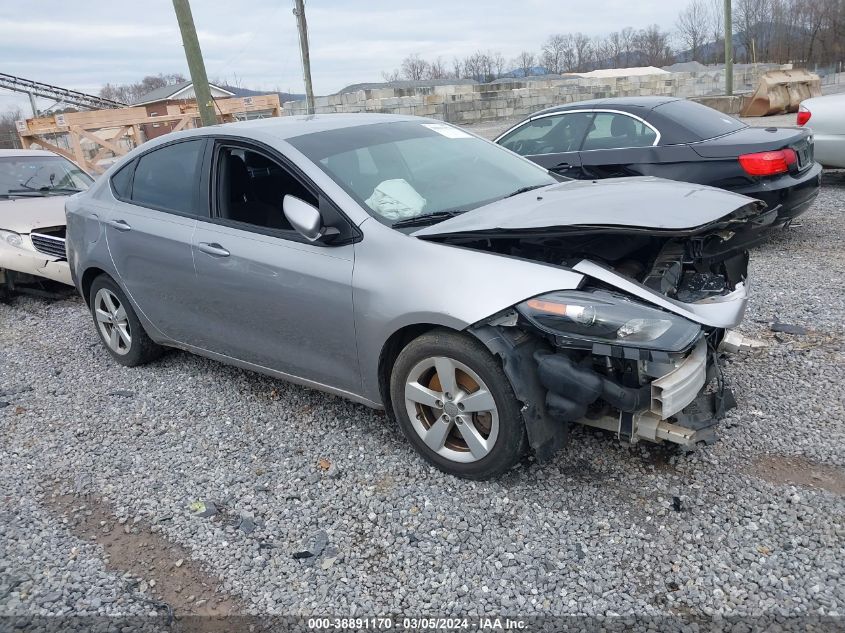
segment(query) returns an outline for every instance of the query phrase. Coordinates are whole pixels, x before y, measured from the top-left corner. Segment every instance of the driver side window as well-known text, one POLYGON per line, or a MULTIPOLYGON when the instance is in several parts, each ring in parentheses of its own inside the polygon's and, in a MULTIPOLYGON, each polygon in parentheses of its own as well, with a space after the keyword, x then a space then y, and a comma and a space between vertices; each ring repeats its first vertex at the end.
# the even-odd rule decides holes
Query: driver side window
POLYGON ((561 153, 578 151, 581 142, 589 126, 593 114, 585 112, 574 112, 553 116, 541 117, 528 122, 500 141, 501 145, 521 155, 527 156, 542 154, 561 153))
POLYGON ((286 195, 292 195, 316 207, 318 202, 315 196, 292 174, 282 165, 262 153, 238 146, 224 146, 219 148, 217 155, 216 202, 217 217, 263 228, 290 231, 294 230, 283 213, 283 200, 286 195))

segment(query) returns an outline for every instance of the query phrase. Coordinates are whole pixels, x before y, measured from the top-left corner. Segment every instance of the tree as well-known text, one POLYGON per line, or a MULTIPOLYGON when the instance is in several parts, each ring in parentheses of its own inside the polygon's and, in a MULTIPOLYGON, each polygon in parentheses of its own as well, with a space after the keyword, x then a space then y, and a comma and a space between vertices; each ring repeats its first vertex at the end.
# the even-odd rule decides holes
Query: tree
POLYGON ((541 56, 542 65, 545 67, 547 72, 553 74, 560 74, 563 70, 563 61, 564 51, 567 46, 567 36, 560 34, 550 35, 543 46, 541 56))
POLYGON ((676 22, 676 26, 681 44, 690 54, 690 61, 701 61, 702 48, 706 41, 710 27, 710 11, 706 0, 692 0, 680 13, 676 22))
POLYGON ((621 47, 624 54, 624 67, 631 67, 634 62, 634 52, 636 44, 636 33, 632 27, 625 27, 620 32, 621 47))
POLYGON ((418 54, 414 53, 405 58, 402 62, 401 69, 403 77, 408 80, 419 81, 426 77, 429 67, 429 63, 420 58, 418 54))
POLYGON ((128 104, 132 104, 151 91, 165 86, 185 82, 186 78, 180 73, 168 73, 170 74, 149 75, 142 78, 139 82, 128 84, 120 84, 116 85, 108 83, 101 88, 99 95, 104 98, 113 100, 128 104))
POLYGON ((452 76, 456 79, 460 79, 464 77, 464 68, 462 62, 457 56, 453 58, 452 67, 453 65, 452 76))
POLYGON ((590 69, 588 67, 591 56, 591 41, 589 36, 579 32, 573 35, 571 39, 575 56, 574 70, 577 72, 584 72, 590 69))
POLYGON ((513 66, 520 71, 522 77, 527 77, 532 74, 532 70, 535 64, 535 55, 528 51, 522 51, 512 62, 513 66))
POLYGON ((669 43, 669 33, 661 31, 658 25, 654 24, 637 32, 636 39, 636 47, 641 55, 644 65, 649 66, 661 66, 671 62, 673 57, 669 43))
POLYGON ((464 75, 481 83, 486 83, 492 81, 495 77, 494 61, 489 53, 478 51, 465 59, 463 63, 464 75))
POLYGON ((447 77, 448 73, 445 63, 441 57, 438 57, 435 61, 431 62, 428 66, 427 78, 435 80, 443 79, 447 77))
POLYGON ((499 51, 489 52, 487 54, 490 59, 491 69, 493 70, 494 78, 500 77, 504 74, 506 63, 505 59, 499 51))
POLYGON ((399 69, 394 69, 392 72, 388 71, 382 71, 381 75, 384 81, 388 83, 400 81, 402 77, 401 73, 399 69))
POLYGON ((708 26, 709 24, 709 35, 714 47, 712 56, 709 62, 716 63, 724 62, 724 4, 723 0, 710 0, 708 26))
POLYGON ((620 66, 624 49, 622 35, 618 32, 612 32, 607 38, 605 44, 608 55, 611 61, 612 67, 616 68, 620 66))
POLYGON ((14 149, 20 147, 17 134, 16 121, 21 120, 25 118, 20 108, 8 108, 4 113, 0 114, 0 148, 7 148, 14 149))

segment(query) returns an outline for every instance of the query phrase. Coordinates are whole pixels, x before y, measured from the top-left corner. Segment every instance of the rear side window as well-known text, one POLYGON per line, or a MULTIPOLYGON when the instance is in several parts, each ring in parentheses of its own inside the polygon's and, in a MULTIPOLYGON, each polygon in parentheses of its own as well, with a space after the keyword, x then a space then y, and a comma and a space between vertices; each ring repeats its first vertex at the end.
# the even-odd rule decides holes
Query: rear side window
POLYGON ((131 194, 131 186, 132 176, 135 165, 135 161, 131 161, 130 163, 123 167, 114 174, 111 179, 112 188, 116 196, 120 199, 129 199, 131 194))
POLYGON ((198 214, 198 202, 200 167, 205 140, 192 140, 168 145, 145 154, 138 160, 133 179, 131 199, 137 204, 163 210, 192 215, 198 214))
POLYGON ((589 131, 583 144, 582 150, 614 149, 644 147, 653 145, 657 137, 656 132, 640 120, 628 115, 618 113, 600 112, 595 115, 589 131))
POLYGON ((705 140, 733 132, 748 126, 738 120, 728 115, 696 102, 682 99, 666 103, 655 108, 654 113, 671 120, 680 127, 689 131, 693 137, 689 140, 705 140))
POLYGON ((521 126, 500 140, 499 144, 521 155, 531 155, 577 151, 586 132, 593 115, 587 112, 580 112, 550 116, 546 116, 535 119, 521 126))

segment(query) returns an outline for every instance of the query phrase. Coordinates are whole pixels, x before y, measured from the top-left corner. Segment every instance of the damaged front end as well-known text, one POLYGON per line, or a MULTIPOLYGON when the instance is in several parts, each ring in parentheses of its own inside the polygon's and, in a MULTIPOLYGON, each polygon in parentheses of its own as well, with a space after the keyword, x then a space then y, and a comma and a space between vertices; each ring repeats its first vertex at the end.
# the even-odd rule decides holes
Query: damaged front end
MULTIPOLYGON (((722 376, 717 351, 727 329, 740 324, 747 302, 747 242, 735 238, 742 231, 719 228, 715 231, 635 236, 641 246, 632 251, 624 247, 638 244, 629 231, 617 232, 614 239, 607 231, 594 232, 624 255, 601 260, 583 259, 581 253, 557 251, 558 263, 585 275, 580 287, 533 297, 469 330, 500 358, 521 402, 531 444, 540 460, 551 456, 567 439, 569 422, 613 431, 621 440, 633 443, 642 440, 674 443, 688 448, 715 440, 715 424, 736 403, 722 376)), ((529 248, 523 242, 510 245, 522 249, 529 248)))
MULTIPOLYGON (((724 330, 702 327, 682 317, 655 310, 662 317, 651 319, 635 316, 620 324, 602 321, 601 316, 581 311, 589 299, 605 293, 585 292, 581 301, 577 301, 577 292, 555 293, 542 299, 530 300, 490 321, 470 329, 488 348, 500 357, 518 399, 524 404, 523 413, 531 444, 539 460, 548 459, 566 442, 570 423, 574 422, 614 432, 620 440, 634 443, 640 440, 667 441, 690 448, 701 442, 710 443, 715 439, 714 427, 727 409, 736 405, 723 380, 716 351, 724 330), (654 334, 665 328, 674 344, 662 350, 644 341, 613 342, 605 337, 624 329, 624 338, 629 338, 631 329, 654 334), (578 331, 599 325, 601 336, 580 338, 560 321, 557 325, 539 316, 537 310, 552 310, 543 314, 575 313, 578 331)), ((652 310, 641 303, 638 308, 652 310)))
POLYGON ((735 403, 722 378, 717 351, 726 331, 737 326, 744 316, 748 292, 748 248, 765 238, 764 228, 773 222, 777 213, 758 201, 720 190, 679 182, 635 178, 593 183, 565 183, 522 197, 510 198, 413 233, 422 239, 560 268, 583 275, 577 286, 534 296, 469 328, 501 360, 523 409, 529 440, 539 460, 550 457, 566 440, 571 422, 613 431, 622 441, 668 441, 688 447, 714 440, 714 424, 735 403))

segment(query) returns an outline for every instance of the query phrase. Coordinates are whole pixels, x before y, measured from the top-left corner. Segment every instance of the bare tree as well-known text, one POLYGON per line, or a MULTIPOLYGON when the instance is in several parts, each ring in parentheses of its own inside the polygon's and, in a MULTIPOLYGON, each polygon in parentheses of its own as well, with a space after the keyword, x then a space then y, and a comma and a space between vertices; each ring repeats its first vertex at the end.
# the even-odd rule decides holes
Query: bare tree
POLYGON ((563 61, 564 51, 567 46, 567 36, 560 34, 556 34, 549 37, 543 46, 541 56, 542 64, 548 73, 559 74, 563 71, 563 61))
POLYGON ((648 66, 661 66, 671 62, 673 57, 669 43, 669 34, 663 31, 655 24, 648 27, 637 32, 636 39, 637 48, 642 57, 643 63, 648 66))
POLYGON ((20 147, 16 125, 16 121, 26 118, 19 107, 15 107, 8 109, 0 115, 0 148, 16 149, 20 147))
POLYGON ((402 76, 400 69, 395 69, 391 72, 387 71, 382 71, 381 74, 382 77, 385 82, 389 83, 401 80, 402 76))
POLYGON ((403 77, 408 80, 418 81, 423 79, 427 75, 429 64, 419 56, 419 54, 414 53, 405 58, 401 64, 401 69, 403 77))
POLYGON ((631 67, 634 62, 634 56, 636 41, 636 33, 632 27, 624 27, 620 32, 621 47, 624 54, 624 67, 631 67))
POLYGON ((116 85, 108 83, 103 86, 99 93, 101 97, 118 101, 129 104, 136 102, 143 96, 156 89, 169 85, 185 82, 185 77, 180 73, 168 73, 170 74, 149 75, 144 77, 138 82, 131 84, 116 85))
POLYGON ((464 77, 464 68, 462 62, 457 56, 453 58, 452 66, 453 68, 452 72, 452 76, 456 79, 460 79, 464 77))
POLYGON ((692 0, 680 13, 677 19, 676 26, 681 46, 690 53, 690 60, 695 61, 701 61, 702 49, 709 34, 710 24, 710 10, 706 0, 692 0))
POLYGON ((527 77, 532 74, 532 70, 535 65, 535 55, 528 51, 522 51, 512 62, 513 66, 520 71, 522 77, 527 77))
POLYGON ((495 51, 486 53, 490 59, 491 67, 496 78, 500 77, 504 74, 506 63, 505 59, 499 51, 495 51))
POLYGON ((605 45, 612 67, 616 68, 620 66, 624 49, 622 37, 619 32, 612 32, 606 39, 605 45))
POLYGON ((492 58, 489 54, 481 51, 478 51, 465 59, 463 63, 464 73, 467 77, 475 80, 481 83, 486 83, 492 81, 495 77, 495 70, 492 58))
POLYGON ((448 71, 442 57, 439 57, 428 65, 428 69, 427 78, 435 80, 446 78, 448 74, 448 71))
POLYGON ((575 56, 575 68, 576 72, 584 72, 590 69, 588 67, 591 54, 591 41, 589 36, 579 32, 572 35, 572 40, 575 56))
POLYGON ((713 63, 724 62, 724 4, 723 0, 710 0, 708 15, 709 36, 714 46, 713 54, 710 60, 713 63))

